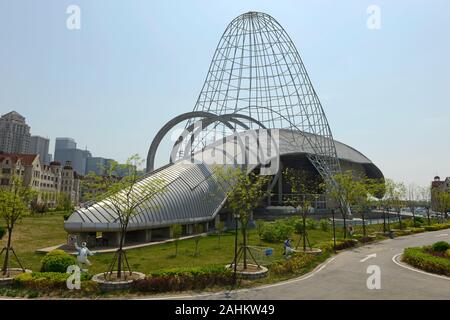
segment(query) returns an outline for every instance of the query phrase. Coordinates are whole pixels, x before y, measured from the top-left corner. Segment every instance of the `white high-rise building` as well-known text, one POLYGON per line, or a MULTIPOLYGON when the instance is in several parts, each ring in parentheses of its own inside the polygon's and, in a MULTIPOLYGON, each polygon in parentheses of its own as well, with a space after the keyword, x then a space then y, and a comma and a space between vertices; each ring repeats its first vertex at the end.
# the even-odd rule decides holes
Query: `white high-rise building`
POLYGON ((14 153, 25 154, 29 153, 30 141, 30 127, 25 122, 25 117, 14 111, 8 113, 1 116, 0 121, 0 151, 7 153, 14 153))

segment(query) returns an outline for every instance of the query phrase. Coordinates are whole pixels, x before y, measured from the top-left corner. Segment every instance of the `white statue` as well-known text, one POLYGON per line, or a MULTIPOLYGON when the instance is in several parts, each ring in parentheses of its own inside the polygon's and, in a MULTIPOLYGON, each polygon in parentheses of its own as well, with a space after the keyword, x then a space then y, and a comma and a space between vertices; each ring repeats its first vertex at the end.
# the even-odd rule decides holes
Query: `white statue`
POLYGON ((87 271, 87 269, 83 269, 84 264, 85 265, 90 266, 93 264, 88 260, 88 256, 90 256, 94 255, 94 252, 92 252, 87 248, 86 243, 87 242, 82 242, 81 247, 78 246, 76 242, 75 245, 75 247, 78 252, 77 255, 77 259, 78 265, 83 271, 87 271))

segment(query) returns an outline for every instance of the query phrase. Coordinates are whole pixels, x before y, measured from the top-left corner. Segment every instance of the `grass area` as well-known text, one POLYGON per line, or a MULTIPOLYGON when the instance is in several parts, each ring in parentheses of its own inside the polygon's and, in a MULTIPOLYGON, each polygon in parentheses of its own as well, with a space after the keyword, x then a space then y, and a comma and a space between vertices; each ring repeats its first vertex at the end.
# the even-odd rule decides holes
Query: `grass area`
MULTIPOLYGON (((148 273, 169 268, 186 267, 197 267, 211 265, 224 265, 231 262, 234 256, 234 232, 227 232, 221 236, 220 248, 217 235, 210 235, 201 239, 199 243, 199 255, 194 257, 195 243, 193 239, 183 240, 179 242, 178 254, 175 258, 175 245, 170 243, 130 250, 126 254, 133 270, 148 273)), ((36 271, 40 271, 42 255, 34 252, 41 248, 65 243, 67 235, 63 228, 63 212, 38 216, 25 217, 16 227, 13 234, 13 245, 15 250, 25 267, 36 271)), ((282 259, 283 243, 269 243, 259 240, 255 229, 249 231, 249 244, 255 246, 274 247, 273 260, 282 259)), ((98 254, 90 258, 93 264, 90 268, 91 274, 106 271, 114 254, 98 254)), ((322 242, 332 241, 332 228, 327 232, 320 230, 308 230, 309 239, 313 247, 317 246, 322 242)), ((367 226, 368 232, 381 231, 383 226, 377 225, 367 226)), ((292 238, 294 246, 298 243, 299 236, 295 233, 292 238)), ((337 229, 337 238, 342 237, 342 229, 337 229)), ((6 242, 6 235, 1 241, 2 248, 6 242)), ((10 263, 13 267, 17 265, 13 259, 10 263)), ((359 232, 361 227, 357 226, 355 231, 359 232)))
MULTIPOLYGON (((133 270, 142 272, 147 274, 170 269, 198 267, 229 264, 232 260, 234 253, 234 241, 235 237, 233 232, 228 232, 221 236, 220 247, 217 234, 201 238, 199 245, 199 255, 194 257, 195 241, 191 239, 183 240, 179 242, 178 254, 175 258, 175 245, 171 243, 163 244, 127 251, 128 259, 133 270)), ((67 235, 63 228, 63 213, 54 213, 41 216, 32 216, 24 218, 15 230, 13 241, 14 248, 26 267, 35 271, 39 271, 41 267, 41 261, 44 255, 35 253, 37 249, 64 243, 67 235)), ((66 298, 128 296, 148 294, 144 292, 129 291, 106 293, 95 291, 86 291, 75 292, 64 289, 52 290, 43 292, 34 289, 12 287, 14 288, 0 288, 0 295, 29 297, 31 298, 41 296, 68 297, 66 298)), ((304 261, 295 271, 278 273, 273 270, 269 273, 269 277, 254 281, 241 281, 239 287, 251 287, 257 285, 272 283, 302 275, 310 271, 330 257, 331 252, 326 252, 319 256, 308 260, 300 258, 299 262, 304 261)), ((282 261, 286 262, 282 255, 283 249, 283 242, 271 243, 259 240, 256 230, 249 230, 249 244, 253 246, 271 247, 275 251, 271 262, 282 261)), ((331 227, 328 231, 317 230, 308 230, 309 239, 313 247, 320 247, 324 242, 331 243, 333 235, 331 227)), ((113 254, 99 254, 90 258, 93 264, 90 268, 90 274, 106 271, 112 258, 113 254)), ((366 226, 368 234, 383 230, 383 226, 379 225, 370 225, 366 226)), ((210 291, 223 290, 225 287, 209 286, 201 291, 210 291)), ((301 246, 300 235, 293 234, 293 244, 301 246)), ((342 238, 342 228, 337 228, 336 233, 337 239, 342 238)), ((362 234, 362 226, 355 226, 356 234, 362 234)), ((383 236, 378 235, 377 239, 383 239, 383 236)), ((5 245, 5 238, 0 243, 5 245)), ((13 260, 12 267, 16 266, 13 260)), ((241 237, 239 232, 239 241, 241 237)))
MULTIPOLYGON (((35 253, 36 250, 42 248, 66 243, 67 239, 67 234, 63 227, 64 220, 63 217, 64 212, 63 212, 31 216, 25 217, 16 224, 13 233, 12 245, 16 253, 19 257, 24 267, 31 269, 34 271, 39 271, 43 255, 35 253)), ((0 242, 1 248, 5 247, 7 242, 7 236, 6 234, 0 242)), ((13 257, 11 260, 11 266, 16 267, 18 266, 13 257)))

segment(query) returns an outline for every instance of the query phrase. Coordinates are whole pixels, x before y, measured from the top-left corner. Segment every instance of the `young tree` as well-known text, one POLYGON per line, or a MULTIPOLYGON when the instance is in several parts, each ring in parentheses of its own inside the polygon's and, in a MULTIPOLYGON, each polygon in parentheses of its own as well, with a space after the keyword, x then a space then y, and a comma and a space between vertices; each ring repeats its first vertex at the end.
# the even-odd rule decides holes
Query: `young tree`
POLYGON ((56 208, 57 210, 68 211, 72 211, 74 208, 72 201, 70 197, 67 193, 66 193, 61 192, 57 194, 56 199, 56 208))
POLYGON ((419 187, 419 192, 421 200, 422 203, 426 210, 427 218, 427 224, 430 225, 431 225, 430 211, 431 205, 431 188, 429 187, 421 187, 420 189, 419 187))
POLYGON ((178 254, 179 238, 181 237, 182 233, 182 229, 181 225, 177 224, 171 226, 172 236, 174 238, 175 250, 176 248, 175 254, 175 258, 178 254))
POLYGON ((0 253, 0 257, 5 252, 2 269, 2 275, 6 277, 9 273, 10 254, 12 253, 16 259, 23 271, 25 271, 12 246, 12 236, 15 225, 19 219, 28 214, 29 214, 29 208, 31 200, 35 197, 36 193, 27 186, 23 185, 23 180, 18 176, 14 175, 10 180, 9 186, 0 188, 0 216, 4 221, 8 235, 7 236, 7 243, 5 249, 4 247, 0 253))
POLYGON ((443 218, 447 218, 447 214, 450 210, 450 192, 441 190, 435 189, 432 190, 433 198, 433 206, 437 212, 441 213, 441 217, 443 218))
POLYGON ((105 170, 105 175, 99 176, 91 172, 83 182, 87 191, 86 198, 98 201, 106 201, 110 209, 114 214, 120 226, 119 239, 119 246, 115 254, 109 270, 108 271, 111 277, 114 267, 117 261, 117 278, 121 279, 124 266, 126 262, 130 275, 132 274, 123 246, 125 242, 125 238, 130 220, 138 214, 140 206, 145 203, 150 203, 153 198, 164 191, 165 187, 164 179, 142 179, 138 169, 144 161, 137 155, 133 155, 127 160, 125 164, 119 164, 112 160, 105 170), (120 171, 126 173, 124 177, 120 178, 115 174, 120 171))
POLYGON ((221 236, 224 231, 225 225, 226 224, 222 221, 218 221, 215 226, 218 237, 218 248, 221 248, 221 236))
POLYGON ((306 221, 307 215, 312 206, 313 202, 322 191, 322 186, 321 181, 314 177, 313 175, 306 171, 292 168, 287 168, 283 173, 283 177, 289 186, 291 191, 285 202, 294 207, 297 212, 301 214, 302 222, 302 235, 303 251, 306 251, 307 234, 306 229, 306 221))
POLYGON ((394 208, 397 213, 398 221, 400 229, 403 229, 403 226, 401 216, 401 209, 404 203, 404 198, 406 194, 406 188, 404 184, 400 182, 396 182, 390 179, 386 179, 386 194, 387 202, 390 207, 394 208))
POLYGON ((267 223, 263 220, 258 219, 257 221, 256 219, 256 227, 259 241, 260 245, 261 243, 262 236, 264 232, 264 228, 266 224, 267 223))
MULTIPOLYGON (((216 175, 223 184, 223 188, 226 193, 227 201, 227 206, 240 223, 243 242, 241 249, 243 256, 243 265, 244 269, 247 269, 248 234, 248 224, 251 218, 254 209, 258 207, 263 198, 269 194, 267 190, 267 184, 270 178, 269 176, 261 175, 252 172, 248 173, 244 170, 240 168, 231 168, 225 169, 218 167, 215 168, 216 175)), ((235 262, 237 265, 237 256, 235 262)))
POLYGON ((355 207, 360 214, 362 219, 363 232, 363 236, 367 236, 366 219, 366 213, 370 213, 370 208, 373 204, 375 198, 380 199, 384 188, 384 183, 380 183, 379 181, 372 179, 366 178, 361 177, 360 179, 355 181, 355 185, 356 201, 355 207))
POLYGON ((417 223, 415 214, 417 197, 418 196, 417 187, 415 184, 410 184, 408 188, 408 205, 412 213, 413 220, 412 218, 413 223, 413 227, 417 227, 416 223, 417 223))
POLYGON ((351 170, 349 170, 344 172, 336 174, 333 177, 334 181, 327 181, 328 186, 329 194, 339 205, 343 219, 344 223, 344 239, 347 235, 347 228, 346 223, 347 213, 351 205, 356 204, 357 199, 360 195, 359 185, 355 183, 355 179, 351 170))
POLYGON ((199 246, 199 242, 202 236, 203 231, 204 233, 204 228, 203 224, 195 224, 193 230, 193 231, 196 236, 194 237, 195 245, 195 250, 194 255, 195 257, 199 255, 199 249, 198 251, 199 246))

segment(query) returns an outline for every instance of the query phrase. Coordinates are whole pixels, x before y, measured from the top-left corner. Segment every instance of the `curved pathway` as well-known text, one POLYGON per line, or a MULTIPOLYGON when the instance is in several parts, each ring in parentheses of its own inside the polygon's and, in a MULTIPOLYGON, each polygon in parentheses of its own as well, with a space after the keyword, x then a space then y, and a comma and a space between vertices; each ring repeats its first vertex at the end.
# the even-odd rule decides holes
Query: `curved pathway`
MULTIPOLYGON (((404 248, 408 247, 428 245, 441 240, 450 242, 450 229, 429 232, 387 240, 342 252, 328 260, 312 272, 302 277, 270 285, 247 289, 242 289, 234 291, 193 295, 160 296, 156 299, 298 299, 450 299, 450 278, 442 276, 437 276, 422 272, 398 262, 398 255, 402 253, 404 248), (367 283, 369 278, 378 267, 380 272, 380 289, 369 289, 367 283)), ((376 281, 369 281, 370 286, 376 285, 376 281)))

